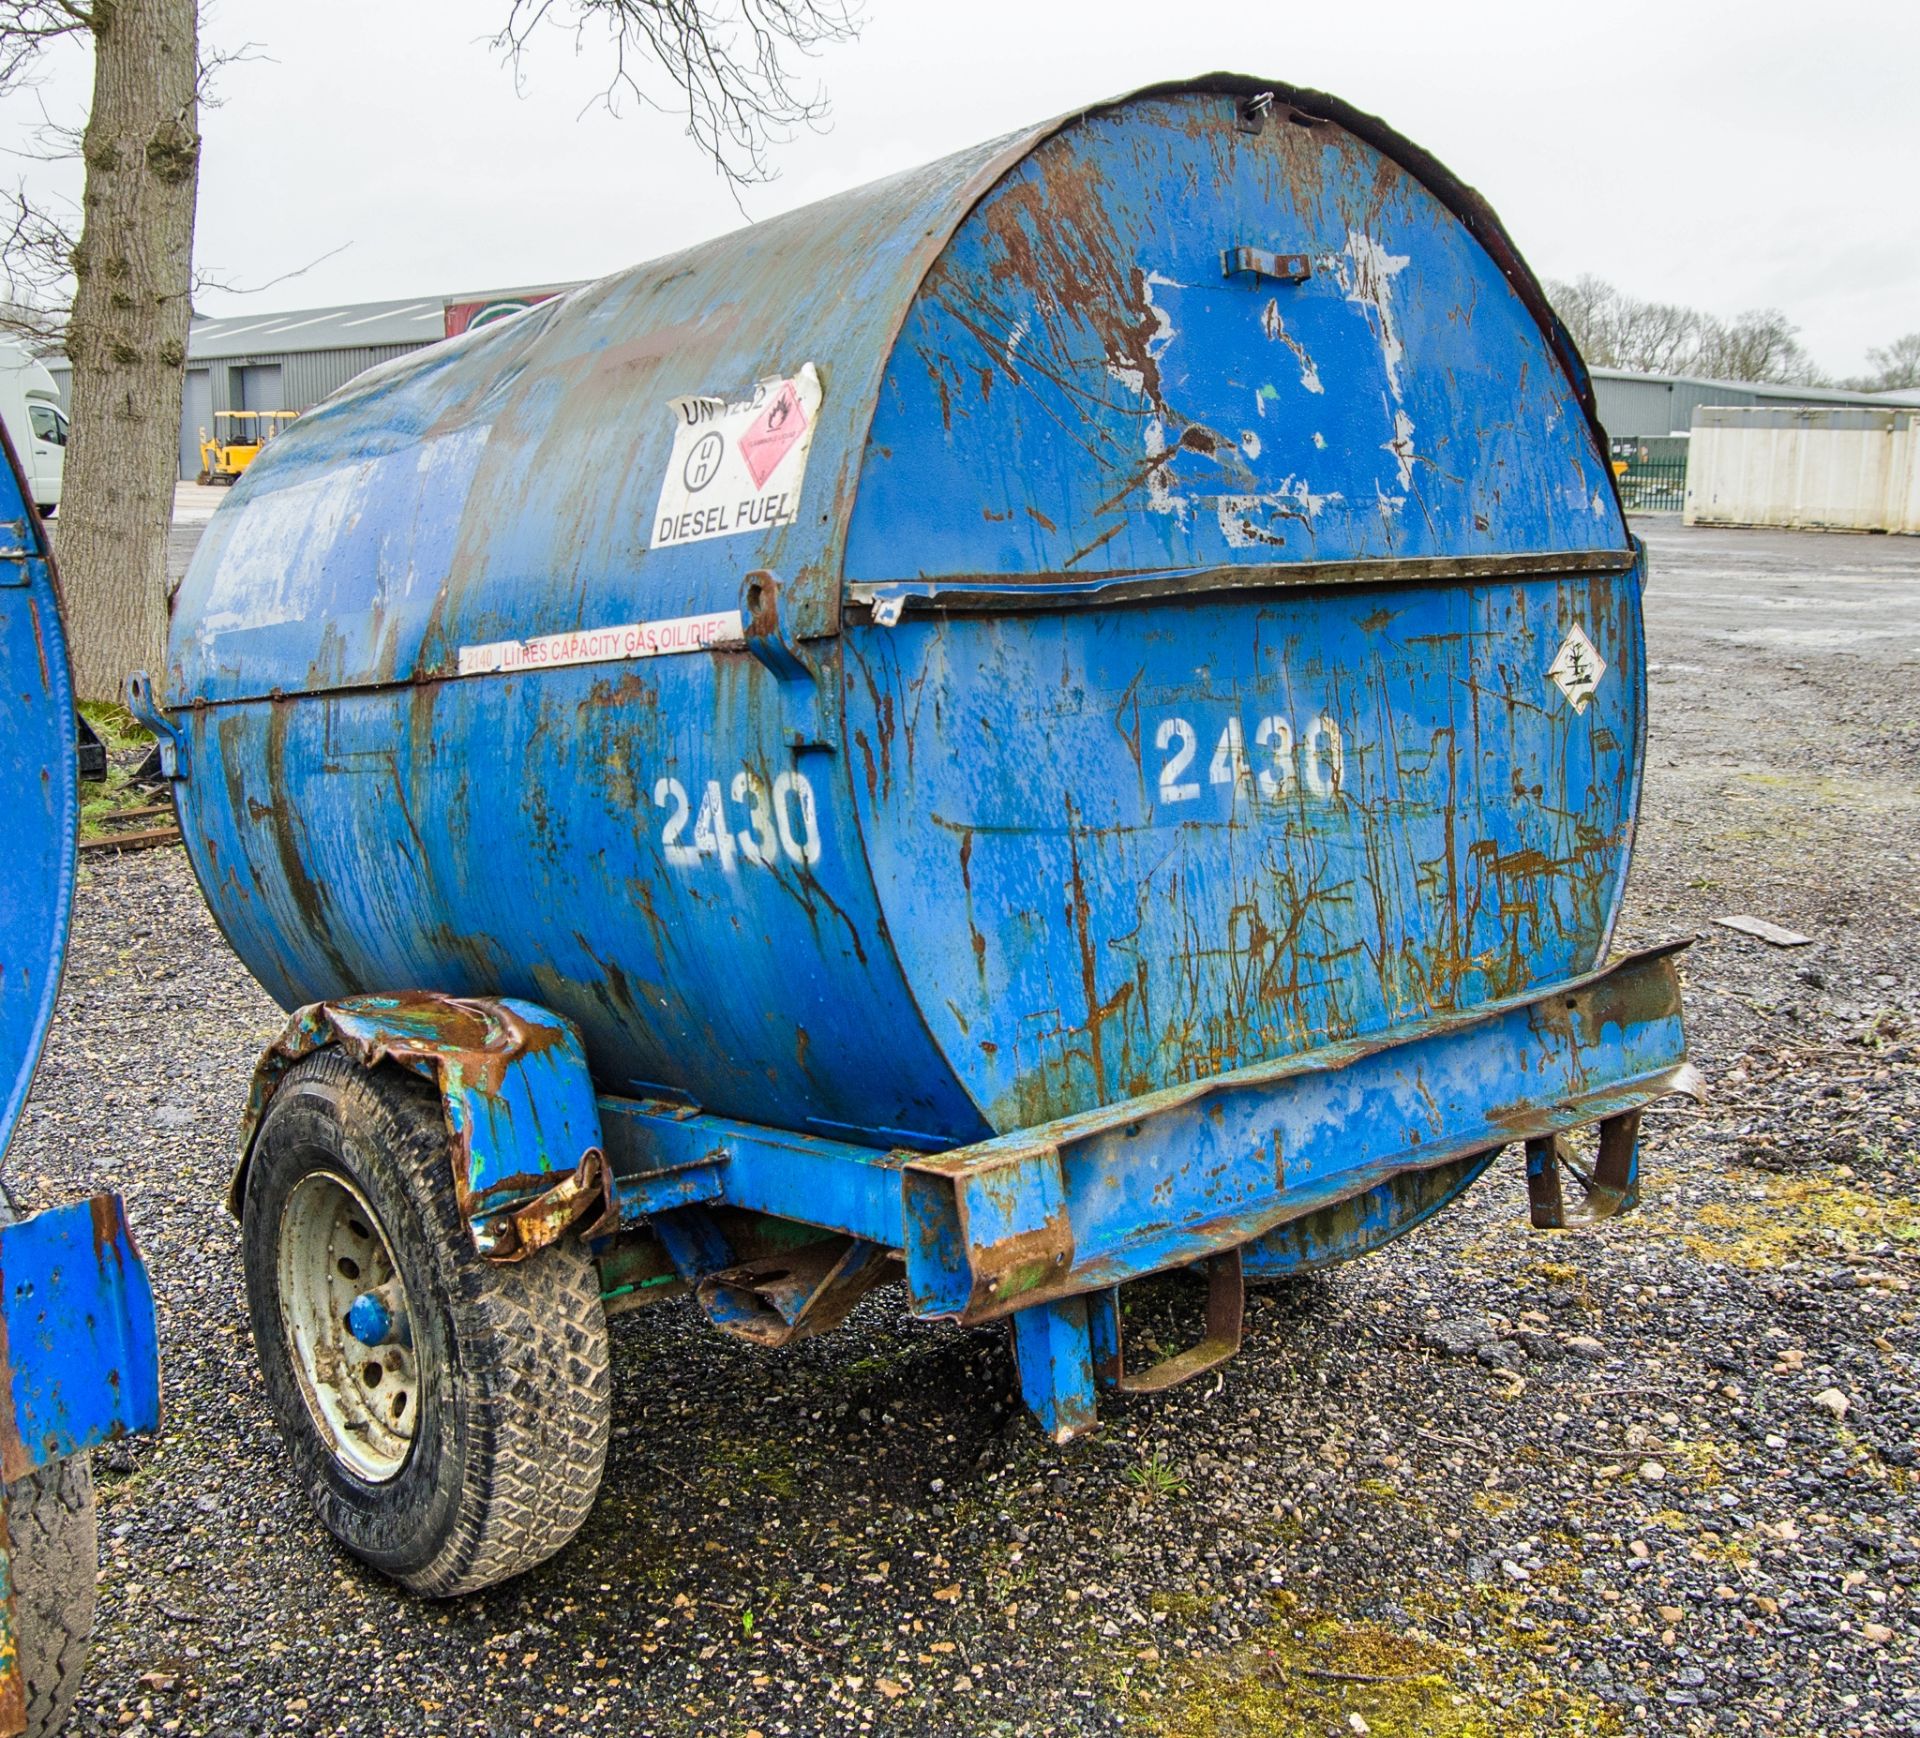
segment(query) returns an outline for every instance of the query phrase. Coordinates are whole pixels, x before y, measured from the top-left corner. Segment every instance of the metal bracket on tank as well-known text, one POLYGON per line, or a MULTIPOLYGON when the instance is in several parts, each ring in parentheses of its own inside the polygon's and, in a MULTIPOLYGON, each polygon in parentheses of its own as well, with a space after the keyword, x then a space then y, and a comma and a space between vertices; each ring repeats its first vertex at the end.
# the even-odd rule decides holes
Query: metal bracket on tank
POLYGON ((780 681, 781 731, 790 749, 838 749, 839 737, 833 716, 833 679, 821 670, 817 653, 802 650, 780 608, 780 579, 760 566, 744 579, 739 590, 739 623, 749 651, 780 681), (797 713, 803 722, 793 722, 797 713))
POLYGON ((1230 278, 1241 275, 1267 278, 1277 282, 1298 284, 1307 281, 1312 275, 1311 256, 1300 252, 1289 253, 1245 245, 1224 248, 1221 256, 1223 276, 1230 278))
POLYGON ((127 707, 134 718, 155 737, 161 775, 170 780, 184 780, 188 774, 185 740, 178 728, 161 709, 155 696, 151 677, 145 671, 136 671, 127 679, 127 707))
POLYGON ((779 681, 782 700, 782 730, 789 747, 836 749, 838 744, 832 677, 822 674, 817 654, 803 649, 782 614, 780 580, 769 570, 753 570, 743 580, 741 599, 742 626, 746 649, 779 681), (796 713, 804 722, 792 722, 796 713))

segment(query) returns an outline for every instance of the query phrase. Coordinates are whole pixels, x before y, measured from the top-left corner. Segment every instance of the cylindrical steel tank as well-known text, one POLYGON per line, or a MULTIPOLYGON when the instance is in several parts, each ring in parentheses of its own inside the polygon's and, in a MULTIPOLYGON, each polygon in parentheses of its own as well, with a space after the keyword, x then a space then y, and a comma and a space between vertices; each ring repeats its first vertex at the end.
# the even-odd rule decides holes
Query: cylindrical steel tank
POLYGON ((213 520, 176 602, 166 699, 185 737, 182 826, 210 906, 240 955, 281 1003, 402 988, 524 997, 577 1021, 602 1091, 682 1094, 731 1117, 878 1144, 940 1148, 1573 976, 1603 955, 1628 864, 1644 725, 1640 576, 1578 358, 1490 211, 1427 155, 1335 99, 1234 76, 1151 89, 615 276, 365 375, 270 445, 213 520))

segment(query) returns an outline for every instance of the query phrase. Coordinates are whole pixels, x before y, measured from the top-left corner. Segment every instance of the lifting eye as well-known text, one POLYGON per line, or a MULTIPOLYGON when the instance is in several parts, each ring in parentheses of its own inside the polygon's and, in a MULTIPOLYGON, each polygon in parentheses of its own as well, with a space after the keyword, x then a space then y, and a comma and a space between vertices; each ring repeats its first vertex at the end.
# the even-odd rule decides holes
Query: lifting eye
POLYGON ((1262 131, 1268 114, 1274 102, 1274 92, 1262 91, 1244 98, 1239 106, 1237 126, 1241 132, 1258 133, 1262 131))

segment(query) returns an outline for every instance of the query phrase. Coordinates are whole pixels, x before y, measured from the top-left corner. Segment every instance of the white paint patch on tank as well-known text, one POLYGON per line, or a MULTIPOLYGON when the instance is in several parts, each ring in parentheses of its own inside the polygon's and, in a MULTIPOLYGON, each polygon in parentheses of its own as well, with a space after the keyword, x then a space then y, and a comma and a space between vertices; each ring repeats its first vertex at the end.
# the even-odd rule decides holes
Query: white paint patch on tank
POLYGON ((322 569, 343 524, 357 512, 381 461, 367 460, 280 490, 255 495, 237 515, 194 633, 205 644, 227 633, 274 626, 325 608, 328 590, 322 569))
POLYGON ((1251 526, 1252 517, 1265 505, 1262 497, 1255 495, 1223 495, 1216 498, 1215 507, 1217 521, 1224 541, 1232 548, 1246 548, 1272 544, 1275 540, 1270 536, 1256 535, 1251 526))
POLYGON ((1349 302, 1362 308, 1380 348, 1389 388, 1395 402, 1401 399, 1400 369, 1405 352, 1394 322, 1391 303, 1392 279, 1410 263, 1410 256, 1391 254, 1363 230, 1349 230, 1344 252, 1320 256, 1321 267, 1332 272, 1349 302))
MULTIPOLYGON (((422 443, 417 449, 350 465, 278 490, 263 489, 243 504, 223 553, 194 636, 204 645, 226 633, 268 627, 327 611, 337 585, 326 566, 343 527, 360 512, 370 494, 429 488, 444 497, 465 497, 490 434, 490 425, 476 425, 422 443)), ((408 548, 382 545, 380 567, 383 595, 393 597, 410 593, 419 578, 408 548)), ((446 576, 437 570, 423 577, 436 589, 446 576)))
POLYGON ((1327 502, 1344 500, 1344 495, 1338 491, 1331 491, 1324 494, 1313 493, 1306 479, 1288 476, 1274 493, 1277 498, 1289 499, 1303 509, 1310 521, 1315 520, 1327 502))
POLYGON ((1316 365, 1301 342, 1287 331, 1277 298, 1269 298, 1260 315, 1262 331, 1269 340, 1283 344, 1292 354, 1299 369, 1301 386, 1310 393, 1323 395, 1324 389, 1316 365))
MULTIPOLYGON (((1146 343, 1146 355, 1156 364, 1178 335, 1167 309, 1155 300, 1155 287, 1181 289, 1189 286, 1157 272, 1148 272, 1143 278, 1143 294, 1147 310, 1154 318, 1154 329, 1146 343)), ((1146 397, 1144 372, 1138 366, 1109 357, 1106 365, 1107 373, 1138 396, 1146 397)))
POLYGON ((1405 410, 1396 408, 1393 414, 1394 436, 1387 442, 1382 444, 1382 449, 1391 453, 1395 458, 1400 486, 1405 489, 1411 486, 1415 450, 1412 438, 1414 427, 1413 421, 1405 410))
POLYGON ((470 477, 477 469, 481 454, 490 437, 491 424, 472 426, 424 441, 418 450, 416 472, 422 479, 437 478, 450 470, 463 470, 470 477))
POLYGON ((1249 429, 1241 431, 1240 446, 1245 457, 1250 460, 1257 460, 1262 450, 1262 443, 1256 431, 1249 429))
POLYGON ((1256 521, 1276 515, 1297 522, 1304 520, 1310 530, 1327 502, 1345 499, 1339 491, 1315 494, 1306 479, 1290 476, 1274 490, 1256 494, 1223 495, 1215 498, 1216 517, 1223 537, 1230 547, 1241 548, 1272 545, 1279 539, 1256 529, 1256 521))
POLYGON ((1184 528, 1190 504, 1184 496, 1176 495, 1169 485, 1168 454, 1164 425, 1158 415, 1148 419, 1143 432, 1143 449, 1149 461, 1146 476, 1149 510, 1172 515, 1184 528))
POLYGON ((1393 518, 1405 504, 1406 497, 1402 495, 1389 495, 1384 492, 1376 481, 1375 488, 1377 509, 1383 521, 1391 522, 1393 518))

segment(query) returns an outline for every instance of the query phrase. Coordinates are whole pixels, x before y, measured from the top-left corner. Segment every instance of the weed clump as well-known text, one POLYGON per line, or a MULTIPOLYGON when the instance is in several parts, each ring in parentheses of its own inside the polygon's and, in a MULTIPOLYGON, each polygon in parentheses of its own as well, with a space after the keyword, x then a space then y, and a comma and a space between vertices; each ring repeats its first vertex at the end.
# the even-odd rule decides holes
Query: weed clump
POLYGON ((1283 1594, 1276 1623, 1255 1644, 1225 1659, 1187 1663, 1176 1671, 1177 1688, 1167 1704, 1154 1709, 1146 1723, 1166 1738, 1315 1738, 1365 1729, 1376 1738, 1612 1738, 1626 1730, 1613 1710, 1556 1683, 1546 1668, 1521 1655, 1482 1647, 1474 1657, 1443 1643, 1371 1622, 1349 1622, 1299 1605, 1283 1594))

